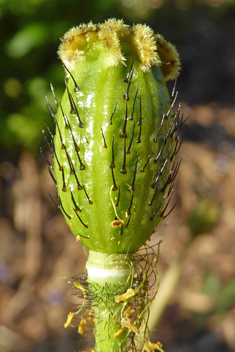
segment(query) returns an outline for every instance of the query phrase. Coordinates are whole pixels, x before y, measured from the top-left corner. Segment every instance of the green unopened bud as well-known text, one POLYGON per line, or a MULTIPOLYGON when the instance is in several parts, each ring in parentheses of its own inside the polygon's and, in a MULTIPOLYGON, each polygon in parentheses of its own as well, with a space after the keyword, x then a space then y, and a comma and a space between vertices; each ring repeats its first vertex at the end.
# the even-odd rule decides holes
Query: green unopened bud
POLYGON ((171 186, 180 165, 173 162, 179 146, 179 124, 177 120, 178 114, 172 112, 175 97, 170 101, 165 81, 177 77, 179 70, 179 59, 175 48, 145 25, 125 26, 122 21, 111 19, 102 24, 96 25, 91 23, 74 28, 65 34, 59 49, 59 56, 64 65, 67 74, 66 89, 56 116, 56 133, 54 139, 54 170, 57 182, 57 190, 61 209, 72 232, 84 245, 95 252, 112 253, 131 253, 139 249, 149 238, 167 212, 166 208, 171 194, 171 186))

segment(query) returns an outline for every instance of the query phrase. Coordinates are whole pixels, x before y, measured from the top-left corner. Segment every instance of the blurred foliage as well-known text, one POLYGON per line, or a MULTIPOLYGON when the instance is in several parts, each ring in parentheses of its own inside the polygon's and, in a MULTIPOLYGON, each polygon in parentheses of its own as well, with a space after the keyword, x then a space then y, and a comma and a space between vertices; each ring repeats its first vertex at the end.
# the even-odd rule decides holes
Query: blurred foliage
POLYGON ((123 18, 128 25, 134 22, 145 22, 176 45, 181 55, 183 69, 178 88, 181 93, 180 99, 184 99, 191 103, 199 102, 218 101, 230 104, 234 96, 235 60, 235 23, 234 19, 235 9, 234 1, 230 0, 164 0, 95 0, 91 1, 77 0, 57 0, 53 1, 45 0, 0 0, 0 12, 1 78, 2 82, 0 90, 0 145, 5 149, 14 149, 18 151, 23 147, 37 152, 41 143, 41 131, 44 119, 48 119, 48 115, 45 100, 45 92, 47 92, 50 100, 53 101, 48 82, 53 82, 56 94, 60 100, 63 90, 64 73, 56 54, 60 39, 66 31, 72 27, 91 20, 96 23, 111 17, 123 18))
POLYGON ((211 199, 205 198, 204 199, 200 199, 194 206, 189 215, 188 220, 188 225, 191 232, 193 236, 197 236, 204 233, 209 232, 213 229, 213 228, 218 222, 221 216, 221 206, 215 201, 211 199))
POLYGON ((234 280, 225 285, 221 290, 220 296, 216 311, 217 311, 218 314, 223 314, 227 311, 226 310, 233 308, 231 307, 234 307, 235 297, 235 280, 234 280))
POLYGON ((198 314, 198 322, 200 322, 200 325, 207 325, 208 314, 215 315, 213 316, 221 317, 225 316, 228 312, 230 310, 234 307, 235 297, 235 280, 229 282, 225 284, 222 284, 219 279, 214 273, 208 272, 205 277, 204 285, 202 289, 202 293, 206 295, 212 299, 216 302, 214 305, 214 309, 206 314, 198 314))

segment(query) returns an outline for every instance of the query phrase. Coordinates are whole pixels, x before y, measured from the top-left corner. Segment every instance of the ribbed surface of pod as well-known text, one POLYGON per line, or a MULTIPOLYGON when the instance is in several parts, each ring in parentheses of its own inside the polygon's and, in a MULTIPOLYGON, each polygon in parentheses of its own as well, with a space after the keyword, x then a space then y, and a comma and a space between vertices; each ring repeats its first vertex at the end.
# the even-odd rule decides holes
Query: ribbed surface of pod
MULTIPOLYGON (((107 39, 104 43, 100 27, 93 25, 92 30, 86 30, 82 36, 79 32, 80 47, 84 57, 74 64, 75 59, 66 52, 65 58, 61 55, 68 75, 65 92, 56 115, 56 131, 54 139, 54 168, 57 184, 57 190, 60 207, 73 234, 88 248, 94 251, 106 253, 123 253, 136 251, 148 240, 167 211, 166 206, 171 194, 171 186, 177 166, 173 163, 177 148, 177 116, 172 111, 172 103, 169 97, 161 65, 154 64, 146 69, 136 48, 135 31, 124 26, 122 31, 113 30, 119 35, 118 44, 122 53, 112 66, 107 58, 108 46, 113 45, 107 39)), ((64 46, 70 41, 78 52, 77 47, 69 36, 64 42, 64 46)))

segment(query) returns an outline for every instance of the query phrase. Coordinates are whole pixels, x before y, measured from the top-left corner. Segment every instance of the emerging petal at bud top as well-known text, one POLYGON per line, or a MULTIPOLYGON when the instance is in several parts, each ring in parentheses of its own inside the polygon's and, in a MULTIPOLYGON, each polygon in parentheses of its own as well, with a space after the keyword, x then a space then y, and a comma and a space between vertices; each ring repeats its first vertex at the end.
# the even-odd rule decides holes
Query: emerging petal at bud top
POLYGON ((161 34, 156 34, 155 37, 157 48, 158 53, 161 59, 161 67, 166 80, 172 80, 176 78, 179 74, 180 68, 180 62, 179 55, 175 47, 171 43, 166 41, 161 34))
POLYGON ((178 76, 180 68, 180 63, 178 54, 174 46, 168 42, 159 34, 155 35, 152 29, 146 25, 138 24, 131 27, 124 24, 123 20, 110 19, 101 24, 96 25, 91 22, 87 24, 83 24, 68 31, 64 36, 58 52, 60 58, 69 70, 73 70, 77 62, 85 60, 87 58, 94 61, 103 50, 104 52, 104 63, 106 67, 115 67, 120 63, 126 65, 126 59, 127 52, 132 51, 137 57, 141 64, 140 66, 143 72, 148 72, 152 66, 161 66, 166 80, 170 79, 174 79, 178 76))
POLYGON ((124 32, 126 27, 123 23, 122 21, 110 20, 109 20, 100 26, 100 32, 99 30, 98 35, 99 39, 102 41, 106 53, 105 58, 105 66, 108 67, 114 67, 118 65, 120 63, 124 63, 125 59, 121 52, 120 41, 118 35, 118 30, 120 33, 120 31, 124 32))
POLYGON ((157 52, 157 47, 156 42, 154 37, 154 33, 152 29, 145 25, 140 24, 136 24, 138 25, 133 26, 133 32, 134 34, 133 41, 136 47, 137 54, 139 59, 141 63, 141 68, 144 72, 148 72, 150 69, 152 65, 160 65, 161 61, 157 52))

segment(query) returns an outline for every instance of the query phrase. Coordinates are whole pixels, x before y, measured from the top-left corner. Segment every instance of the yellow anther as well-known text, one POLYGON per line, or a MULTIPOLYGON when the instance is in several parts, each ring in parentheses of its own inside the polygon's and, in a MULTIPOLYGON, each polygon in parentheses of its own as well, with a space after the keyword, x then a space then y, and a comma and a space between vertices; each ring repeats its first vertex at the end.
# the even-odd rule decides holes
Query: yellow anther
POLYGON ((92 316, 88 316, 87 319, 89 323, 89 325, 94 326, 95 325, 95 321, 93 317, 92 316))
POLYGON ((110 224, 110 226, 114 228, 118 228, 122 227, 122 226, 124 223, 124 221, 120 219, 116 220, 113 220, 110 224))
POLYGON ((135 326, 132 322, 131 324, 130 318, 126 317, 123 317, 121 320, 121 322, 122 326, 127 328, 131 331, 137 334, 139 334, 139 330, 136 325, 135 326))
POLYGON ((83 335, 83 334, 85 330, 86 320, 85 319, 81 319, 80 323, 78 327, 78 333, 82 335, 83 335))
POLYGON ((65 324, 64 323, 64 328, 67 328, 71 323, 73 319, 74 315, 74 313, 70 312, 67 317, 67 320, 65 324))
POLYGON ((125 301, 129 298, 133 297, 135 293, 134 290, 135 289, 130 288, 132 289, 127 289, 127 290, 124 294, 120 295, 117 295, 115 298, 115 300, 118 304, 118 302, 125 301))
POLYGON ((125 317, 129 317, 133 314, 135 313, 136 309, 132 306, 129 307, 124 311, 123 316, 125 317))
POLYGON ((114 338, 116 338, 120 335, 125 331, 125 327, 120 328, 117 332, 114 333, 114 338))
POLYGON ((143 349, 144 351, 149 352, 155 352, 153 351, 157 350, 161 352, 165 352, 162 350, 162 346, 164 346, 159 342, 155 343, 151 343, 150 341, 146 343, 145 342, 143 349))
POLYGON ((87 291, 80 283, 76 282, 74 282, 74 286, 82 291, 84 295, 84 297, 87 291))

